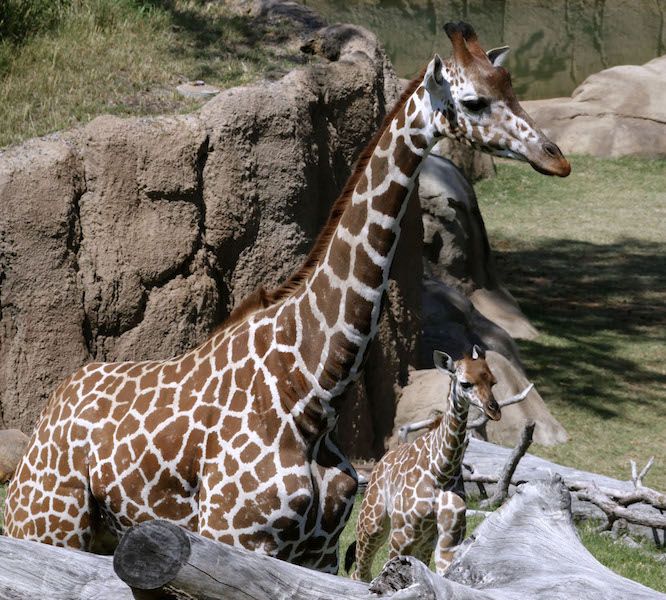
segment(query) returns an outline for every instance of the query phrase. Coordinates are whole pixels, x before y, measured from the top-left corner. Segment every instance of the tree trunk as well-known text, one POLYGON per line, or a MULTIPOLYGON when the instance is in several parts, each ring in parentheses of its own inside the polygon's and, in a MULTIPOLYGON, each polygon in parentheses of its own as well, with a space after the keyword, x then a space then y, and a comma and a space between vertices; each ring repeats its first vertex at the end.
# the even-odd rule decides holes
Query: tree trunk
POLYGON ((574 527, 571 510, 571 496, 558 474, 549 479, 533 482, 519 487, 512 498, 483 522, 461 547, 447 573, 447 579, 490 593, 487 597, 499 600, 530 598, 534 600, 583 598, 587 600, 634 599, 666 599, 665 595, 618 575, 601 565, 582 545, 574 527))

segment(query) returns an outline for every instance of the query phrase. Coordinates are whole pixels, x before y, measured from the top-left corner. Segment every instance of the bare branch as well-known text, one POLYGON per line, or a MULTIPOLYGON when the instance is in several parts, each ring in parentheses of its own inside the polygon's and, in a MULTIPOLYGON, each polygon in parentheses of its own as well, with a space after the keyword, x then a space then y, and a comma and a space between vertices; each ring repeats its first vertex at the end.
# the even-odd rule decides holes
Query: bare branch
POLYGON ((631 474, 631 479, 636 489, 643 487, 643 479, 647 474, 653 465, 654 461, 654 456, 652 456, 641 471, 640 474, 637 474, 637 469, 635 461, 630 460, 631 474))
POLYGON ((441 418, 441 414, 427 419, 403 425, 399 428, 398 433, 398 437, 399 443, 406 443, 409 433, 423 429, 432 427, 437 420, 441 418))
POLYGON ((520 441, 509 457, 499 477, 495 491, 490 498, 481 502, 480 505, 483 508, 501 504, 507 497, 510 483, 519 462, 524 455, 531 444, 533 432, 535 427, 535 422, 531 419, 526 422, 522 432, 520 441))
POLYGON ((610 524, 617 519, 623 519, 629 522, 640 525, 653 528, 666 528, 666 515, 636 511, 621 505, 614 501, 608 496, 593 486, 588 486, 587 488, 576 492, 578 499, 592 503, 601 509, 607 517, 610 524))

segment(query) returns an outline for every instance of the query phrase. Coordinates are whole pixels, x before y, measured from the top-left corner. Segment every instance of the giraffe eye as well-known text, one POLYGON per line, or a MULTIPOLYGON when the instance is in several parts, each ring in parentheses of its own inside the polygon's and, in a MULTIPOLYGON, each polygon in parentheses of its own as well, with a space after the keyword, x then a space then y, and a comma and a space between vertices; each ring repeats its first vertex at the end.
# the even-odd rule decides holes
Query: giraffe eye
POLYGON ((471 389, 473 386, 473 384, 469 382, 462 381, 461 384, 462 388, 465 389, 471 389))
POLYGON ((480 112, 488 108, 490 104, 489 100, 485 98, 480 97, 475 99, 462 100, 461 103, 465 109, 471 112, 476 113, 480 112))

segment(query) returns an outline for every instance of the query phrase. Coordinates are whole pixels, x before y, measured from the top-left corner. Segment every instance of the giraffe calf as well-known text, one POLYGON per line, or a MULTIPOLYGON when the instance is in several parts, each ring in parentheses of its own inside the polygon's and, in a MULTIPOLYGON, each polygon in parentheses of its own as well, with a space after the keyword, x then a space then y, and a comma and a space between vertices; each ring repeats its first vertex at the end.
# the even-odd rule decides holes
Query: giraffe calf
POLYGON ((385 454, 372 472, 362 503, 356 527, 356 542, 348 548, 345 563, 347 570, 356 562, 352 578, 370 582, 372 559, 380 547, 389 536, 389 557, 412 555, 428 565, 434 549, 437 574, 443 574, 452 560, 453 549, 464 537, 466 523, 465 514, 466 506, 461 474, 461 465, 466 443, 466 428, 469 405, 474 404, 493 420, 499 420, 502 412, 492 393, 492 387, 496 381, 478 347, 474 346, 470 355, 456 361, 443 352, 435 351, 434 356, 435 367, 452 378, 445 414, 431 430, 411 443, 401 445, 385 454))

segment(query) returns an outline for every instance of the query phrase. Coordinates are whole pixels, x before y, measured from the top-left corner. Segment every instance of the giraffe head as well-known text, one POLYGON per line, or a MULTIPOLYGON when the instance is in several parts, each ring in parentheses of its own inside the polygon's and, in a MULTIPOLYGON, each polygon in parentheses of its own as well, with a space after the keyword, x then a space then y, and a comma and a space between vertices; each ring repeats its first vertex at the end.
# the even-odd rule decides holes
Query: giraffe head
POLYGON ((429 120, 434 128, 433 137, 444 136, 464 142, 479 150, 498 156, 527 161, 535 170, 548 175, 567 176, 572 168, 557 146, 540 131, 518 102, 512 87, 510 74, 502 65, 509 51, 508 47, 497 48, 486 52, 480 47, 475 31, 466 23, 446 23, 444 28, 453 45, 453 57, 444 61, 436 54, 424 72, 423 86, 430 102, 429 120))
POLYGON ((455 361, 447 354, 437 350, 432 354, 436 368, 451 377, 452 400, 458 403, 458 408, 466 408, 471 404, 482 410, 490 419, 496 421, 501 418, 501 410, 493 395, 492 388, 497 382, 488 365, 479 347, 474 344, 471 354, 455 361))

